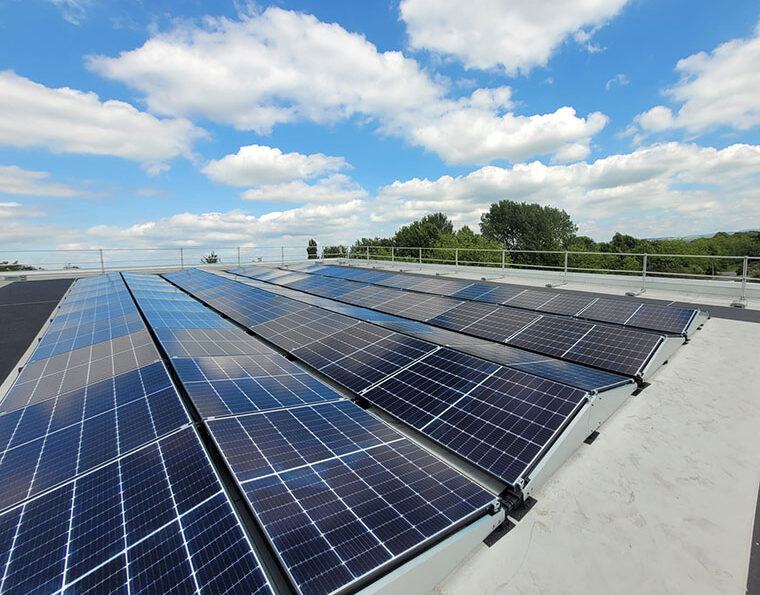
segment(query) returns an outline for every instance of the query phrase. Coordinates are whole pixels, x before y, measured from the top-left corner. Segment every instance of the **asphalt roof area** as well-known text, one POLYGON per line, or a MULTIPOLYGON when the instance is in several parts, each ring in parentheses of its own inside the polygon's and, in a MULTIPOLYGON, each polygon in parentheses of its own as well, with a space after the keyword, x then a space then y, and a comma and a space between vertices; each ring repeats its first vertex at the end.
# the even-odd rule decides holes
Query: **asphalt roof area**
POLYGON ((73 279, 54 279, 35 281, 17 281, 0 287, 0 330, 2 338, 0 342, 0 379, 4 379, 13 369, 73 281, 73 279))

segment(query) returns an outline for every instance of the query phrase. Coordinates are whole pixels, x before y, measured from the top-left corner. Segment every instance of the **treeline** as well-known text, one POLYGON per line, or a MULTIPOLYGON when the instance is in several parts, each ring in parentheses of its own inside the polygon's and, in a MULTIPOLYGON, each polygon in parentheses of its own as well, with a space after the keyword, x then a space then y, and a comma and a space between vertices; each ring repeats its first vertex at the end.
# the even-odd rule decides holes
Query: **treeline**
MULTIPOLYGON (((392 237, 361 238, 351 246, 325 246, 322 253, 326 257, 342 257, 351 251, 352 257, 379 259, 418 260, 421 256, 424 262, 454 263, 457 258, 460 264, 504 265, 555 269, 565 267, 565 251, 584 253, 568 255, 568 268, 578 270, 642 271, 643 254, 647 254, 647 269, 650 274, 693 274, 714 276, 741 274, 743 263, 740 258, 724 259, 717 256, 760 256, 760 232, 718 233, 711 237, 691 240, 677 239, 648 240, 618 233, 608 242, 596 242, 590 237, 576 235, 578 229, 566 212, 556 208, 504 200, 493 204, 481 217, 479 234, 466 225, 455 231, 452 221, 443 213, 433 213, 398 229, 392 237), (669 256, 674 254, 708 256, 716 258, 689 258, 669 256)), ((750 261, 750 276, 760 277, 760 262, 750 261)), ((312 239, 307 250, 309 258, 317 258, 317 243, 312 239)))

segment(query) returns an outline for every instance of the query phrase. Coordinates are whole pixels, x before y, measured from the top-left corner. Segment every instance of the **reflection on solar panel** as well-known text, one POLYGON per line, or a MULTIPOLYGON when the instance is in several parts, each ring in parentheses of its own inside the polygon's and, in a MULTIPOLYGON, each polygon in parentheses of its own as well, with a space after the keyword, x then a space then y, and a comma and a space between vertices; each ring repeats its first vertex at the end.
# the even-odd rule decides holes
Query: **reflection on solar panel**
POLYGON ((182 383, 202 417, 206 418, 271 409, 343 398, 338 393, 321 383, 279 354, 268 356, 247 356, 180 358, 172 361, 182 383))
POLYGON ((272 350, 253 338, 240 333, 238 328, 204 328, 198 329, 176 328, 157 328, 156 333, 159 340, 170 357, 191 357, 250 354, 265 354, 272 353, 272 350))
POLYGON ((189 428, 154 443, 42 496, 11 509, 0 516, 0 552, 6 555, 0 561, 5 569, 0 588, 2 592, 150 592, 220 592, 233 586, 249 593, 268 593, 272 591, 256 557, 193 430, 189 428))
POLYGON ((446 535, 466 520, 482 516, 494 497, 349 401, 208 421, 209 429, 226 457, 264 531, 298 589, 305 594, 326 593, 354 586, 377 570, 398 561, 418 547, 446 535))
MULTIPOLYGON (((462 302, 443 296, 426 297, 426 294, 396 289, 398 297, 370 307, 378 310, 397 314, 417 320, 425 320, 428 314, 441 313, 428 319, 428 323, 484 339, 507 343, 522 349, 527 349, 546 356, 555 357, 582 364, 592 365, 610 372, 636 376, 643 370, 661 344, 663 338, 640 331, 629 330, 619 341, 612 340, 609 333, 587 334, 593 325, 574 318, 561 318, 515 308, 508 308, 470 302, 462 302), (623 337, 630 338, 636 346, 631 348, 623 337), (582 342, 578 349, 572 350, 578 340, 582 342), (540 322, 537 328, 532 327, 540 322)), ((554 295, 548 292, 527 290, 517 295, 516 299, 526 296, 523 303, 534 302, 551 303, 554 295)), ((548 372, 559 367, 544 366, 540 369, 548 372)), ((349 301, 351 292, 338 299, 349 301)), ((584 376, 575 374, 576 379, 584 376)))
MULTIPOLYGON (((698 310, 610 299, 591 297, 574 293, 541 291, 512 286, 501 286, 478 283, 468 285, 462 280, 396 273, 386 278, 378 284, 409 289, 415 292, 448 295, 465 299, 500 304, 548 313, 580 317, 600 322, 606 322, 672 334, 687 334, 691 324, 698 315, 698 310), (462 288, 454 292, 457 283, 462 288)), ((317 268, 304 268, 303 271, 325 277, 342 278, 355 278, 344 271, 362 270, 330 265, 317 268)), ((253 272, 258 275, 254 266, 242 274, 253 272)), ((377 283, 368 278, 368 283, 377 283)))

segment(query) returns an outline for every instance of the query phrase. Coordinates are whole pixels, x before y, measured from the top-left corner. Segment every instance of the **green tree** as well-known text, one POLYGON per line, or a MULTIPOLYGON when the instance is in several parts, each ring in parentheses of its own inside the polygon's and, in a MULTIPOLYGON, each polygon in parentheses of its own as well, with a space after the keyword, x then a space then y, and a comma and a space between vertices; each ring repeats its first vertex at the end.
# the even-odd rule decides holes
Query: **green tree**
POLYGON ((34 267, 29 265, 20 264, 17 260, 12 263, 8 261, 0 261, 0 271, 25 271, 38 270, 34 267))
POLYGON ((317 259, 317 242, 313 239, 308 240, 307 253, 307 259, 317 259))
POLYGON ((538 204, 519 203, 507 200, 492 204, 488 212, 482 214, 480 226, 482 235, 487 239, 497 242, 506 249, 515 250, 557 250, 566 249, 574 237, 578 228, 565 211, 551 207, 544 207, 538 204))
POLYGON ((345 246, 339 245, 334 246, 325 246, 323 249, 323 258, 332 258, 345 257, 347 252, 345 246))
POLYGON ((221 263, 221 258, 212 250, 209 254, 202 257, 200 262, 203 264, 214 264, 221 263))

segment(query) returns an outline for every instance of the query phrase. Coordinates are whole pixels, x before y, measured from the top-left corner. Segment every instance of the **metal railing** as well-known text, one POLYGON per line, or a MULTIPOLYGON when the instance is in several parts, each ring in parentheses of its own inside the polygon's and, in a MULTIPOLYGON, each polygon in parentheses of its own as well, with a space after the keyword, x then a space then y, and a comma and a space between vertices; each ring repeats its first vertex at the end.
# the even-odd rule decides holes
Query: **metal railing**
POLYGON ((463 266, 493 267, 503 269, 532 269, 558 272, 563 282, 567 282, 568 273, 586 273, 617 274, 641 278, 642 289, 652 277, 731 281, 741 283, 741 296, 745 296, 748 283, 760 283, 760 257, 683 254, 589 252, 584 251, 487 249, 469 248, 436 248, 381 246, 371 245, 349 248, 344 256, 347 260, 384 261, 395 263, 437 264, 452 265, 456 268, 463 266))
POLYGON ((78 271, 86 271, 133 270, 176 267, 182 268, 208 264, 203 260, 212 253, 216 254, 218 264, 241 266, 258 262, 283 264, 290 261, 303 260, 307 258, 306 245, 294 246, 226 246, 196 247, 190 246, 162 248, 117 248, 0 250, 0 276, 8 273, 41 271, 45 272, 78 271), (29 271, 21 270, 23 266, 35 268, 29 271))

